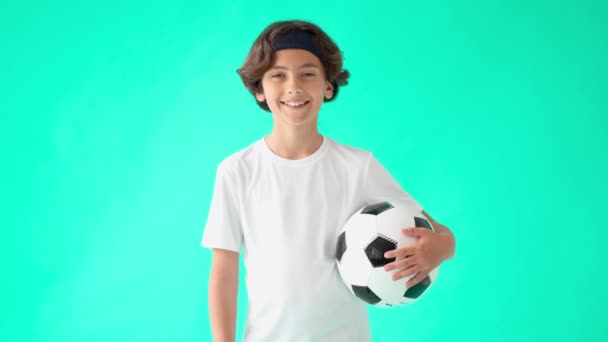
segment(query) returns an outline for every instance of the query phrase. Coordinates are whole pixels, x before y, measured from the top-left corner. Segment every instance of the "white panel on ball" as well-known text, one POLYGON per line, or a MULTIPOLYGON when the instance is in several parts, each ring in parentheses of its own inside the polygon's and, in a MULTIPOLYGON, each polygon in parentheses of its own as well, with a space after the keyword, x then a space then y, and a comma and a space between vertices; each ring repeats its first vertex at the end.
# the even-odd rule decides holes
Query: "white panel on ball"
POLYGON ((375 238, 377 234, 376 229, 376 216, 372 215, 360 215, 354 214, 347 222, 344 226, 343 231, 347 229, 351 231, 356 232, 356 234, 346 234, 346 241, 347 251, 350 246, 364 246, 366 245, 375 238))
POLYGON ((347 249, 342 258, 342 262, 338 264, 339 270, 343 278, 348 280, 348 283, 352 285, 366 286, 369 280, 372 269, 373 269, 371 264, 363 252, 356 251, 351 249, 347 249), (341 264, 350 265, 358 265, 358 267, 342 267, 341 264))
POLYGON ((402 279, 395 281, 392 280, 392 274, 396 271, 385 271, 384 268, 377 268, 373 270, 369 279, 369 287, 372 291, 386 302, 392 302, 391 304, 399 303, 402 299, 407 289, 405 285, 407 279, 402 279))

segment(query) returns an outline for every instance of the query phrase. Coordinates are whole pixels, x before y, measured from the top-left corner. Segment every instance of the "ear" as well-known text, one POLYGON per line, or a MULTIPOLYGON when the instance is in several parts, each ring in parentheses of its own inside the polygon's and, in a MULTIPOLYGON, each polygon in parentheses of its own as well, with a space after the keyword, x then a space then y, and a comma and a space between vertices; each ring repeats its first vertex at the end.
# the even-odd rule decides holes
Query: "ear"
POLYGON ((255 96, 259 103, 260 102, 264 102, 266 100, 265 97, 264 93, 256 93, 256 95, 255 96))
POLYGON ((333 96, 334 90, 334 86, 330 83, 332 82, 326 81, 326 87, 324 93, 325 98, 327 99, 331 99, 333 96))

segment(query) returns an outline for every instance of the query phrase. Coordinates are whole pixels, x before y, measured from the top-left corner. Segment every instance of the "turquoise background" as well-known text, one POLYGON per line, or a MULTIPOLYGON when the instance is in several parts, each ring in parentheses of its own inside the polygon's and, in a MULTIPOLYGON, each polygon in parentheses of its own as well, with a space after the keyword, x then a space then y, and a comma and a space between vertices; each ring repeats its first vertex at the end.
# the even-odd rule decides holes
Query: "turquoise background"
MULTIPOLYGON (((2 183, 2 277, 0 297, 0 341, 210 341, 207 289, 211 252, 199 246, 211 198, 216 164, 270 132, 271 116, 257 107, 236 73, 256 36, 272 21, 299 18, 316 22, 339 43, 352 78, 336 101, 323 106, 319 122, 320 132, 346 144, 370 150, 431 215, 452 229, 457 239, 456 257, 444 263, 438 281, 427 295, 414 305, 393 310, 370 308, 373 341, 608 341, 605 242, 608 236, 603 217, 607 202, 608 28, 608 5, 602 1, 486 1, 366 2, 313 0, 304 2, 204 2, 200 1, 58 2, 38 1, 0 5, 0 41, 2 183)), ((246 309, 246 291, 240 282, 237 337, 242 338, 246 309)))

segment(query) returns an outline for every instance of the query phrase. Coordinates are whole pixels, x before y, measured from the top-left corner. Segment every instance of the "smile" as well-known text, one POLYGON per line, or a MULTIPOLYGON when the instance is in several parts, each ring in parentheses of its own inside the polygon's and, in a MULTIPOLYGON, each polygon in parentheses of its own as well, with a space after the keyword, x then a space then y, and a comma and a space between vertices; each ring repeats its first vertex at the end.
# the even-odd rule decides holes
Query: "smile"
POLYGON ((280 102, 290 108, 299 109, 303 108, 311 101, 289 101, 285 102, 280 102))

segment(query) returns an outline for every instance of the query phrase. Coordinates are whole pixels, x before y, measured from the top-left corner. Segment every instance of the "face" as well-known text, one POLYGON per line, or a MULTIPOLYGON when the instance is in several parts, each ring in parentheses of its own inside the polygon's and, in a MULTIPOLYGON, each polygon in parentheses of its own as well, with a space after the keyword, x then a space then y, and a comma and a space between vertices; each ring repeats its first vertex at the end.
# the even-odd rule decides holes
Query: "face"
POLYGON ((263 92, 255 95, 258 101, 266 101, 276 120, 280 120, 283 125, 298 126, 308 123, 315 123, 324 98, 330 98, 333 94, 333 86, 325 78, 324 69, 319 59, 313 54, 306 50, 300 49, 286 49, 275 51, 270 69, 262 76, 262 84, 263 92))

